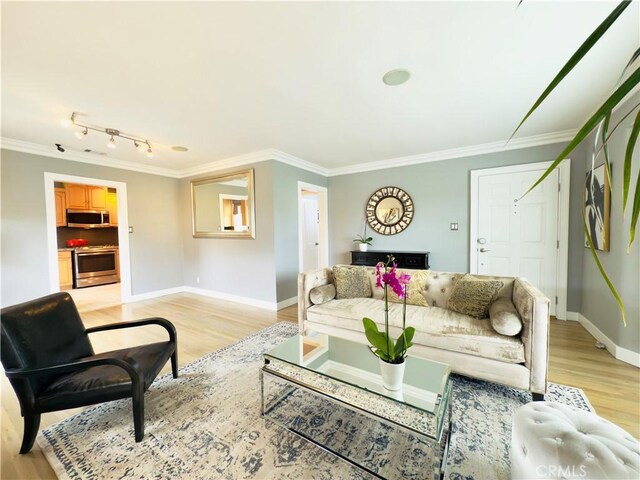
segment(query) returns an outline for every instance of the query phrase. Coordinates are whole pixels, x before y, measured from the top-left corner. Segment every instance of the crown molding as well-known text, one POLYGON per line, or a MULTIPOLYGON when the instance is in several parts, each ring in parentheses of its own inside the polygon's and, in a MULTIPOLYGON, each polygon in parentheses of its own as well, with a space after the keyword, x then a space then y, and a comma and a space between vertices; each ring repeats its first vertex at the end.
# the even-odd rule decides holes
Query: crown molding
POLYGON ((328 176, 329 170, 316 164, 307 161, 290 154, 274 149, 266 149, 260 151, 244 154, 182 170, 179 173, 179 177, 182 178, 224 170, 264 161, 273 160, 283 163, 324 176, 328 176))
POLYGON ((236 156, 181 170, 144 165, 111 157, 98 157, 94 155, 68 150, 63 154, 52 147, 3 137, 0 140, 0 147, 5 149, 109 167, 169 177, 176 178, 185 178, 270 160, 281 162, 322 176, 329 177, 407 166, 484 154, 501 152, 569 141, 576 135, 577 129, 545 134, 494 142, 409 156, 388 159, 337 168, 327 168, 276 149, 267 149, 236 156))
POLYGON ((150 166, 106 156, 99 156, 67 149, 65 152, 58 152, 56 148, 34 143, 3 137, 0 140, 0 147, 4 149, 43 156, 57 158, 64 160, 73 161, 90 164, 151 174, 175 178, 179 178, 179 172, 171 169, 160 167, 150 166))
POLYGON ((482 144, 415 155, 388 159, 349 166, 330 169, 328 176, 335 176, 414 165, 423 163, 427 163, 491 153, 495 153, 569 141, 574 137, 578 130, 573 129, 563 131, 513 139, 509 141, 506 140, 482 144))

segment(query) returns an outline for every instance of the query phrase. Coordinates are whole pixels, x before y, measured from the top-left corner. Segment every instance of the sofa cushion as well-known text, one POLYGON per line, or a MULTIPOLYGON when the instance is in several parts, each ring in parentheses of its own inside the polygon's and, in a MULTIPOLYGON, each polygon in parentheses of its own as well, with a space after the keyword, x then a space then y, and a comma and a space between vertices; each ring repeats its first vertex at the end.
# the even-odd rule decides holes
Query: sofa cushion
POLYGON ((328 302, 336 297, 336 290, 334 284, 328 284, 312 288, 309 293, 310 300, 312 304, 316 305, 328 302))
POLYGON ((361 266, 355 266, 340 265, 332 267, 335 281, 336 295, 336 299, 345 299, 367 297, 371 297, 371 287, 365 267, 361 266))
POLYGON ((476 278, 470 274, 466 274, 456 282, 448 302, 448 308, 453 311, 480 319, 489 317, 489 307, 499 291, 503 286, 503 281, 476 278))
MULTIPOLYGON (((521 363, 525 361, 523 344, 518 337, 503 336, 495 332, 488 321, 479 320, 472 317, 436 307, 424 307, 407 305, 407 326, 416 327, 413 343, 457 352, 461 352, 510 363, 521 363)), ((323 304, 310 307, 307 312, 307 319, 312 322, 355 331, 363 332, 362 317, 369 317, 377 324, 379 329, 384 329, 384 302, 373 298, 357 298, 346 300, 333 300, 323 304)), ((402 304, 390 304, 389 317, 391 334, 396 338, 400 334, 402 325, 402 304)))
POLYGON ((498 299, 491 304, 489 311, 491 324, 495 331, 503 335, 512 336, 519 334, 523 326, 521 318, 512 302, 507 299, 498 299))
POLYGON ((432 271, 426 281, 425 288, 423 294, 428 305, 437 307, 446 308, 453 288, 458 279, 463 275, 461 274, 442 272, 434 272, 432 271))

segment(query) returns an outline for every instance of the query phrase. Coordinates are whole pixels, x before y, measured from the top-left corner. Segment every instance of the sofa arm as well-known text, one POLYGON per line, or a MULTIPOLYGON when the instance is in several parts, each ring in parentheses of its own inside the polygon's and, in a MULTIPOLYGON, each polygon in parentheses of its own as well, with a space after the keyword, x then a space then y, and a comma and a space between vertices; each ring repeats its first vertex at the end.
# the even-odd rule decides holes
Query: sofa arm
POLYGON ((319 286, 334 283, 332 268, 323 268, 321 269, 299 273, 298 278, 298 312, 299 330, 301 333, 304 329, 304 320, 306 320, 306 311, 312 305, 310 301, 309 294, 312 289, 319 286))
POLYGON ((548 353, 549 321, 549 299, 540 291, 523 278, 516 278, 514 283, 512 300, 522 319, 523 325, 521 336, 525 351, 525 365, 530 371, 530 392, 546 394, 547 383, 548 353))

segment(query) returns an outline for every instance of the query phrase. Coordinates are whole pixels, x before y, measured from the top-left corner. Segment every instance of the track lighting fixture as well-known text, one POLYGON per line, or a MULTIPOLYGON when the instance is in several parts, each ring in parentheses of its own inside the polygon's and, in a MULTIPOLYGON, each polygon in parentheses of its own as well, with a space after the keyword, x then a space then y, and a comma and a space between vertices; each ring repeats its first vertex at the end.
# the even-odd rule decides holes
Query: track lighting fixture
POLYGON ((62 146, 61 144, 55 144, 56 148, 59 152, 64 153, 65 151, 65 150, 62 146))
MULTIPOLYGON (((80 123, 76 119, 76 112, 73 112, 70 119, 70 124, 81 128, 81 130, 76 131, 75 134, 77 138, 82 139, 88 134, 89 130, 100 132, 109 136, 110 138, 106 146, 114 150, 117 146, 115 137, 122 138, 132 141, 136 149, 142 153, 146 153, 147 157, 152 158, 154 153, 148 140, 135 137, 124 133, 116 129, 97 126, 80 123)), ((59 151, 63 151, 60 146, 57 144, 59 151)))

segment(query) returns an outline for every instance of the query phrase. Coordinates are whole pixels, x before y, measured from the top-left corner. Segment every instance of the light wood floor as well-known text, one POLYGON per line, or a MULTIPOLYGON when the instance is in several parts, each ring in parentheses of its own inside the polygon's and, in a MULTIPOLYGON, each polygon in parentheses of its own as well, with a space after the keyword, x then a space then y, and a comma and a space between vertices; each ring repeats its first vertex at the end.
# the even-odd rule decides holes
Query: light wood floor
MULTIPOLYGON (((87 327, 124 320, 130 320, 152 316, 166 317, 176 325, 179 341, 179 364, 182 366, 212 351, 230 344, 252 333, 280 321, 297 322, 297 305, 277 312, 271 312, 261 309, 189 294, 176 294, 152 300, 82 312, 83 319, 87 327)), ((582 388, 599 414, 623 427, 636 437, 640 437, 640 370, 614 359, 610 354, 594 347, 594 339, 577 323, 552 320, 549 375, 550 381, 582 388)), ((18 455, 23 429, 18 402, 5 376, 1 374, 1 453, 0 478, 5 479, 47 479, 56 477, 36 444, 28 455, 18 455)), ((135 344, 162 340, 166 334, 160 327, 153 326, 93 334, 91 339, 97 352, 126 347, 135 344)), ((80 411, 76 409, 49 413, 42 416, 41 429, 80 411)), ((171 369, 166 366, 163 373, 171 369)))

